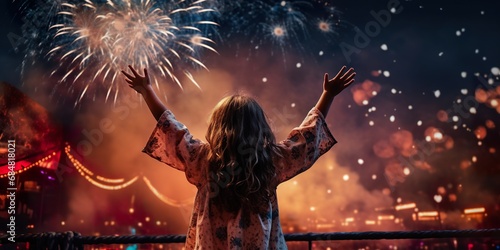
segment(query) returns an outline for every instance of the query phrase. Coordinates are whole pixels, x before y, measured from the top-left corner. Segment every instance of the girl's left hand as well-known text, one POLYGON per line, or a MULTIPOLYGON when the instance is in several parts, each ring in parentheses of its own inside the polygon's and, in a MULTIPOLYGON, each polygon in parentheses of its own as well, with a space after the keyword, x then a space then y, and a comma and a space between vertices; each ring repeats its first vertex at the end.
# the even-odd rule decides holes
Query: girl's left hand
POLYGON ((354 78, 356 74, 353 68, 351 68, 347 71, 344 73, 346 66, 343 66, 339 71, 335 77, 329 80, 328 74, 324 74, 324 84, 323 82, 324 91, 334 96, 338 95, 338 94, 346 88, 352 83, 354 82, 354 78))

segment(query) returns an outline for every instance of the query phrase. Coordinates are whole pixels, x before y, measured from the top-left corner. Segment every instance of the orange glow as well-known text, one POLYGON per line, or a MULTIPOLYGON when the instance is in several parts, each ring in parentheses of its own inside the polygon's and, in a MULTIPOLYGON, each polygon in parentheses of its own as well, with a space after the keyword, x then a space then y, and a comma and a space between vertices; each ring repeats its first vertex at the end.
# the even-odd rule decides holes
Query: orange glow
POLYGON ((436 211, 425 211, 423 212, 418 212, 418 217, 436 217, 438 216, 438 212, 436 211))
POLYGON ((448 197, 449 201, 452 202, 456 202, 457 198, 457 195, 455 194, 449 194, 448 197))
POLYGON ((480 207, 476 208, 472 208, 466 209, 464 210, 464 214, 482 213, 486 212, 485 211, 485 208, 483 207, 480 207))
POLYGON ((472 165, 472 162, 468 160, 464 160, 460 163, 460 167, 463 171, 464 170, 468 168, 472 165))
POLYGON ((380 75, 380 72, 376 70, 372 70, 371 73, 372 76, 377 77, 380 75))
POLYGON ((444 195, 446 193, 446 189, 444 187, 440 186, 437 190, 438 194, 444 195))
POLYGON ((365 92, 362 90, 357 90, 353 92, 353 98, 356 103, 361 106, 364 102, 365 104, 368 99, 369 99, 365 92))
POLYGON ((445 139, 445 148, 448 149, 448 150, 453 148, 454 146, 454 141, 452 137, 446 136, 445 139))
POLYGON ((422 161, 415 161, 414 163, 414 167, 415 166, 420 169, 429 171, 433 171, 432 167, 428 162, 422 161))
POLYGON ((370 99, 376 95, 376 93, 380 92, 381 86, 377 83, 369 80, 366 80, 362 83, 351 87, 351 92, 353 95, 353 99, 356 103, 356 104, 360 106, 365 105, 369 102, 370 99))
POLYGON ((439 110, 436 115, 438 120, 442 122, 447 122, 449 119, 447 112, 443 110, 439 110))
POLYGON ((494 129, 495 127, 495 123, 491 120, 486 120, 485 124, 488 129, 494 129))
POLYGON ((395 161, 388 163, 385 168, 385 174, 388 181, 390 185, 394 185, 399 182, 402 183, 405 181, 406 177, 403 167, 399 162, 395 161))
POLYGON ((412 147, 405 149, 400 150, 400 154, 403 156, 408 157, 412 156, 418 153, 419 152, 417 148, 413 146, 412 147))
POLYGON ((377 223, 373 220, 366 220, 365 223, 367 225, 374 225, 377 223))
POLYGON ((424 133, 426 140, 426 141, 433 142, 438 142, 438 143, 443 141, 444 136, 443 132, 439 129, 431 126, 426 129, 424 133))
POLYGON ((409 204, 404 204, 398 205, 394 208, 399 211, 400 210, 411 209, 416 207, 416 204, 414 203, 407 203, 409 204))
POLYGON ((394 215, 379 215, 378 218, 378 220, 394 220, 395 216, 394 218, 394 215))
POLYGON ((478 89, 480 88, 476 89, 475 93, 475 97, 478 102, 483 103, 487 101, 488 97, 488 96, 487 92, 482 89, 478 89))
POLYGON ((474 131, 474 133, 477 139, 480 140, 484 139, 486 137, 487 133, 486 128, 482 126, 478 126, 474 131))
POLYGON ((374 144, 373 149, 374 152, 378 157, 383 158, 389 158, 394 156, 395 155, 395 151, 393 146, 386 140, 381 140, 374 144))
POLYGON ((316 228, 319 229, 325 229, 330 230, 335 227, 335 224, 317 224, 316 228))
POLYGON ((406 150, 411 148, 413 144, 413 137, 412 133, 406 130, 402 130, 391 134, 390 139, 391 144, 395 147, 401 150, 406 150))

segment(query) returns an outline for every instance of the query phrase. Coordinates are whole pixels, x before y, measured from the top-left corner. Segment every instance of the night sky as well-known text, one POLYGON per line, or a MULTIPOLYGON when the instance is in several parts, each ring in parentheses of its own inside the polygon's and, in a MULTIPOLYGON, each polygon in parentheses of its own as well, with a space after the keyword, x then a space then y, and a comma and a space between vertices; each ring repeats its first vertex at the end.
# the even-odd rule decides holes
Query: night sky
MULTIPOLYGON (((282 185, 278 191, 283 216, 305 223, 303 215, 342 219, 354 210, 371 214, 374 207, 415 201, 420 210, 434 209, 436 195, 442 196, 442 207, 451 216, 468 207, 485 206, 491 215, 500 213, 500 186, 498 182, 500 166, 500 104, 500 2, 496 1, 341 1, 231 1, 211 2, 219 14, 204 17, 219 23, 199 32, 215 42, 204 42, 216 51, 198 47, 193 55, 208 69, 193 61, 173 61, 177 72, 189 71, 201 88, 197 88, 184 74, 178 74, 183 90, 170 77, 162 77, 159 70, 153 66, 151 71, 159 81, 160 93, 179 120, 186 124, 195 136, 203 139, 211 109, 224 95, 241 92, 255 96, 267 113, 279 139, 283 139, 292 128, 298 125, 320 96, 323 73, 335 74, 342 65, 356 68, 356 83, 335 99, 326 122, 339 143, 309 171, 282 185), (382 12, 390 16, 390 21, 382 25, 373 14, 382 12), (328 21, 330 32, 321 32, 320 20, 328 21), (282 13, 280 7, 290 6, 295 13, 282 13)), ((95 129, 103 119, 111 119, 116 129, 104 135, 103 141, 88 152, 80 148, 81 160, 86 167, 104 176, 129 179, 137 175, 148 176, 160 192, 175 200, 191 199, 195 193, 182 174, 166 168, 140 152, 155 124, 146 107, 118 76, 114 81, 93 77, 103 60, 90 57, 85 73, 75 81, 57 83, 72 67, 68 60, 57 59, 73 46, 85 44, 86 40, 71 44, 71 37, 53 39, 54 32, 23 27, 23 16, 45 16, 51 21, 51 9, 29 1, 1 1, 0 79, 18 88, 47 109, 54 123, 60 124, 64 140, 77 150, 82 141, 89 140, 82 131, 95 129), (139 107, 129 106, 126 114, 115 111, 129 98, 139 107), (38 34, 15 47, 11 43, 13 35, 23 37, 38 34), (62 44, 69 45, 51 57, 45 56, 53 47, 62 44), (86 85, 90 85, 83 98, 79 98, 86 85)), ((70 194, 88 190, 99 192, 100 202, 90 212, 77 209, 82 204, 93 204, 97 198, 84 195, 70 198, 69 213, 61 217, 91 217, 108 208, 118 192, 127 211, 131 196, 139 195, 129 187, 119 191, 103 191, 80 178, 73 185, 66 184, 70 194)), ((175 205, 158 203, 153 195, 142 197, 143 204, 156 204, 154 208, 144 209, 153 216, 168 211, 172 214, 172 231, 184 232, 185 221, 177 218, 175 205)), ((11 129, 9 133, 15 137, 25 132, 11 129)), ((136 182, 136 190, 146 190, 143 183, 136 182)), ((77 71, 68 77, 74 80, 77 71)))

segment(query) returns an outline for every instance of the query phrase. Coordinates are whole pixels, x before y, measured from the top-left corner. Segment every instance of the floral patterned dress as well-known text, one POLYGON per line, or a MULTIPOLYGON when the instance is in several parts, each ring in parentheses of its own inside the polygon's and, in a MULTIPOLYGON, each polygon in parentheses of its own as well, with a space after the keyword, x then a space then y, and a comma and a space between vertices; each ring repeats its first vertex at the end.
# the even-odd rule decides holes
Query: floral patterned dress
POLYGON ((188 181, 197 187, 197 192, 194 203, 193 211, 187 234, 186 249, 287 249, 280 223, 279 212, 276 194, 276 187, 281 183, 288 180, 310 168, 317 159, 326 152, 337 142, 330 132, 323 116, 318 109, 313 108, 308 114, 300 126, 293 129, 287 139, 277 144, 281 152, 281 156, 274 155, 273 160, 276 170, 275 180, 272 188, 273 196, 268 204, 262 209, 263 213, 256 214, 243 207, 236 213, 221 211, 210 201, 217 184, 209 182, 206 169, 208 169, 206 143, 193 138, 186 127, 176 119, 171 111, 167 110, 161 116, 143 152, 160 161, 172 167, 184 172, 188 181))

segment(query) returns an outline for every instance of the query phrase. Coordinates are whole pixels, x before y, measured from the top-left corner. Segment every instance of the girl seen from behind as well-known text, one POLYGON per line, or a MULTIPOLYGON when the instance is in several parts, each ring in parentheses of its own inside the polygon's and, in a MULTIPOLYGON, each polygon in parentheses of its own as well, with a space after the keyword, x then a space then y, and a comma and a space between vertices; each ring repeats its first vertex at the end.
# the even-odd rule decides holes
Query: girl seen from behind
POLYGON ((354 81, 355 71, 351 68, 347 71, 344 65, 332 80, 325 73, 323 83, 323 92, 315 106, 311 109, 302 123, 291 131, 285 140, 276 142, 261 106, 251 96, 235 95, 224 98, 216 105, 211 116, 206 136, 206 142, 194 138, 183 124, 176 120, 173 114, 159 99, 151 86, 147 70, 144 68, 144 76, 139 75, 135 69, 129 66, 131 73, 123 72, 130 87, 142 95, 157 122, 143 152, 164 163, 185 173, 187 180, 197 188, 192 215, 187 234, 186 249, 287 249, 280 223, 276 191, 278 185, 309 169, 318 158, 329 150, 336 142, 328 128, 325 119, 334 98, 354 81))

